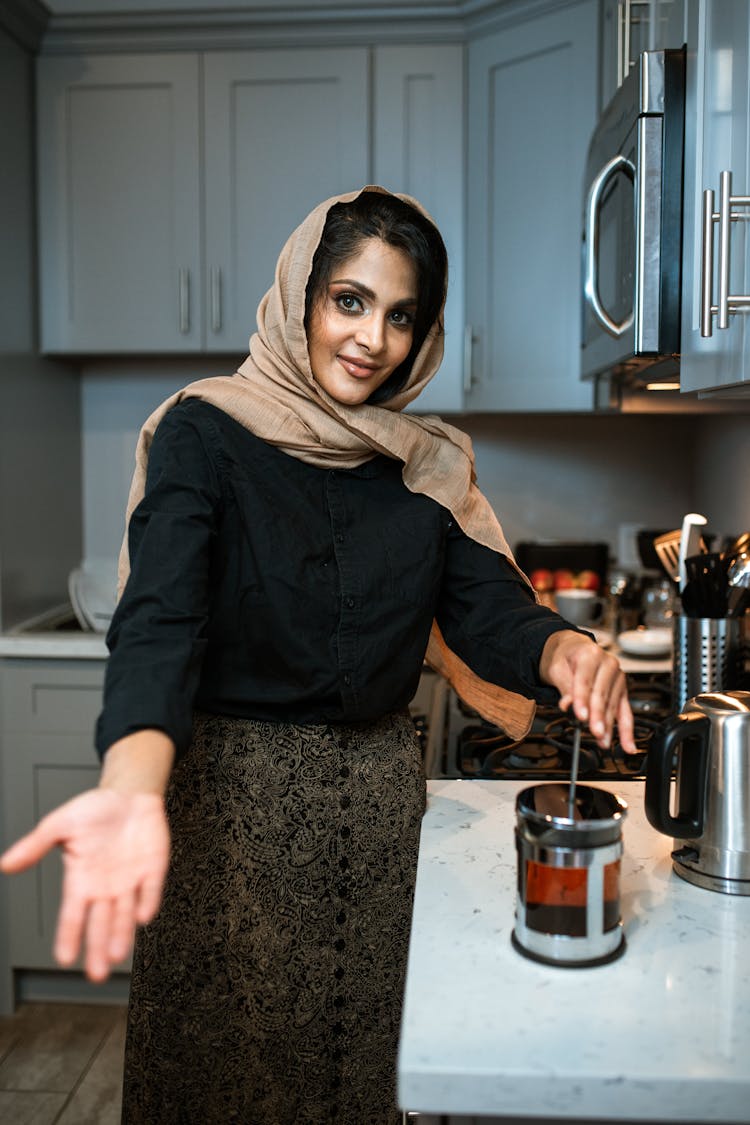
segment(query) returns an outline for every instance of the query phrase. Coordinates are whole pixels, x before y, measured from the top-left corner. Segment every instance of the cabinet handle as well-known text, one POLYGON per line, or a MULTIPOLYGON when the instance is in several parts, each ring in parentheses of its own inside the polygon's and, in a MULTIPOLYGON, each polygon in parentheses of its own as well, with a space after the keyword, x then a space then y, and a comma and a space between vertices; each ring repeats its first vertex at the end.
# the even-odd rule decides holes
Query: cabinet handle
POLYGON ((750 294, 733 295, 729 293, 731 265, 731 223, 749 219, 750 215, 732 209, 750 207, 750 196, 732 195, 732 171, 721 171, 720 176, 719 199, 719 211, 714 211, 714 190, 705 188, 703 194, 701 279, 701 304, 700 329, 702 337, 711 337, 713 333, 713 315, 717 318, 716 329, 729 328, 729 317, 750 308, 750 294), (714 224, 718 224, 719 245, 717 270, 718 280, 718 303, 713 303, 714 224))
POLYGON ((220 268, 211 268, 210 275, 211 307, 211 328, 214 333, 220 333, 222 326, 222 273, 220 268))
POLYGON ((630 69, 631 37, 631 0, 625 0, 624 4, 623 25, 623 44, 622 75, 623 81, 628 76, 630 69))
POLYGON ((604 309, 599 298, 597 268, 597 254, 599 235, 599 209, 602 196, 610 180, 621 170, 635 182, 635 169, 633 163, 622 155, 617 155, 605 164, 592 182, 587 201, 585 227, 585 242, 586 246, 584 288, 584 296, 598 322, 614 337, 622 336, 631 326, 634 320, 632 311, 622 322, 615 322, 604 309))
POLYGON ((473 375, 473 346, 474 338, 472 326, 467 324, 464 330, 463 378, 463 389, 464 393, 470 393, 475 381, 473 375))
POLYGON ((179 269, 179 326, 181 334, 187 334, 190 330, 190 271, 187 269, 179 269))

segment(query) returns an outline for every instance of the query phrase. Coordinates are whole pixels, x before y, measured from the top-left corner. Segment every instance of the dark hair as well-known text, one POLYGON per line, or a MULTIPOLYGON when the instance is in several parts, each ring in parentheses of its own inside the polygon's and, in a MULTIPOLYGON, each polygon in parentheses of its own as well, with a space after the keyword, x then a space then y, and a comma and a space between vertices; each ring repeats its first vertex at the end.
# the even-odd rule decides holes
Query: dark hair
POLYGON ((320 242, 315 252, 306 288, 305 325, 307 330, 315 302, 320 299, 336 267, 357 253, 365 239, 376 237, 391 246, 405 251, 414 264, 417 277, 417 305, 412 346, 406 359, 370 397, 368 401, 376 403, 386 401, 399 391, 407 381, 414 361, 432 324, 437 320, 445 294, 447 274, 447 254, 441 235, 433 223, 411 205, 393 195, 365 191, 351 202, 334 204, 328 213, 320 242))

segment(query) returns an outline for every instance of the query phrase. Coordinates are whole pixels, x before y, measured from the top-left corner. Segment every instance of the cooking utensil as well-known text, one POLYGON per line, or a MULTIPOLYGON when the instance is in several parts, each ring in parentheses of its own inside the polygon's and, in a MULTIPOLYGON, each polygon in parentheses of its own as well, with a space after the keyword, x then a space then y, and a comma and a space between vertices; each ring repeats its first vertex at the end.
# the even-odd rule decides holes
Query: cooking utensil
POLYGON ((701 694, 689 701, 681 712, 665 725, 660 740, 649 750, 645 791, 646 817, 657 830, 683 843, 672 854, 674 871, 684 879, 701 887, 729 894, 750 895, 750 691, 723 691, 701 694), (677 760, 675 811, 671 811, 671 780, 675 756, 677 760))
MULTIPOLYGON (((675 582, 679 584, 680 576, 679 569, 680 549, 682 534, 682 530, 675 530, 658 535, 654 541, 654 547, 660 562, 668 576, 675 582)), ((705 542, 700 536, 698 548, 690 554, 702 552, 707 550, 705 542)))
POLYGON ((726 562, 723 555, 714 551, 688 557, 684 561, 684 567, 687 578, 681 594, 683 611, 692 617, 719 618, 727 616, 727 597, 728 591, 726 562))
POLYGON ((750 548, 731 559, 727 569, 727 581, 728 587, 727 612, 729 616, 738 616, 743 612, 750 595, 750 548))
POLYGON ((724 549, 724 553, 725 557, 729 557, 750 552, 750 531, 745 531, 727 544, 724 549))
POLYGON ((687 579, 685 564, 687 558, 706 550, 705 545, 701 546, 702 540, 700 528, 707 524, 706 517, 698 513, 689 513, 684 516, 681 532, 678 559, 678 579, 680 591, 684 589, 687 579))
POLYGON ((675 582, 679 582, 679 552, 681 531, 670 531, 656 537, 654 541, 654 547, 658 558, 668 576, 675 582))

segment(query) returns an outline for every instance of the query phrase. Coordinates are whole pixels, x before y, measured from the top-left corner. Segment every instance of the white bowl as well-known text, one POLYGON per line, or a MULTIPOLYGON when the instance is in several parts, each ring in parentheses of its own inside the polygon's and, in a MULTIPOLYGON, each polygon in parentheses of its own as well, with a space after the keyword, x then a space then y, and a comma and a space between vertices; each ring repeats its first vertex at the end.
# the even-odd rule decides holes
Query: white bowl
POLYGON ((622 652, 632 656, 651 657, 664 656, 671 652, 673 642, 671 629, 658 627, 632 630, 620 633, 617 638, 618 645, 622 652))
POLYGON ((75 615, 81 628, 86 631, 107 632, 116 604, 116 588, 102 576, 80 567, 75 569, 69 574, 68 586, 69 594, 75 615))

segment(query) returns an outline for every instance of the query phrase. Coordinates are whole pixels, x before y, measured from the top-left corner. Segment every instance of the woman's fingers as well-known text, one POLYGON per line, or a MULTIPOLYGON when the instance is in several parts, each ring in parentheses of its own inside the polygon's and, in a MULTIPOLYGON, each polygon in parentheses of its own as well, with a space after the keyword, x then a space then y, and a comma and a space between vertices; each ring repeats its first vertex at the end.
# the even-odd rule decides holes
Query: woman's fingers
POLYGON ((136 891, 132 890, 123 894, 113 903, 108 948, 108 956, 112 965, 116 964, 125 959, 131 949, 136 922, 135 914, 136 902, 136 891))
POLYGON ((617 722, 619 739, 623 749, 627 753, 634 754, 639 752, 634 739, 634 720, 632 711, 626 694, 621 698, 617 716, 617 722))
POLYGON ((587 724, 592 734, 604 749, 611 744, 615 723, 618 724, 621 742, 626 752, 634 752, 632 716, 627 696, 625 676, 616 658, 591 642, 572 640, 567 652, 567 682, 561 696, 560 705, 563 710, 570 709, 579 720, 587 724))
POLYGON ((89 907, 86 928, 86 947, 85 964, 86 974, 92 981, 101 982, 108 977, 110 969, 110 959, 108 954, 113 910, 112 900, 106 898, 93 901, 89 907))
POLYGON ((14 843, 0 858, 0 870, 8 874, 21 872, 37 862, 61 841, 61 833, 57 818, 54 813, 42 819, 32 831, 14 843))
POLYGON ((54 955, 59 964, 67 966, 73 963, 78 956, 85 926, 88 903, 86 898, 71 889, 67 872, 63 884, 63 891, 54 945, 54 955))

